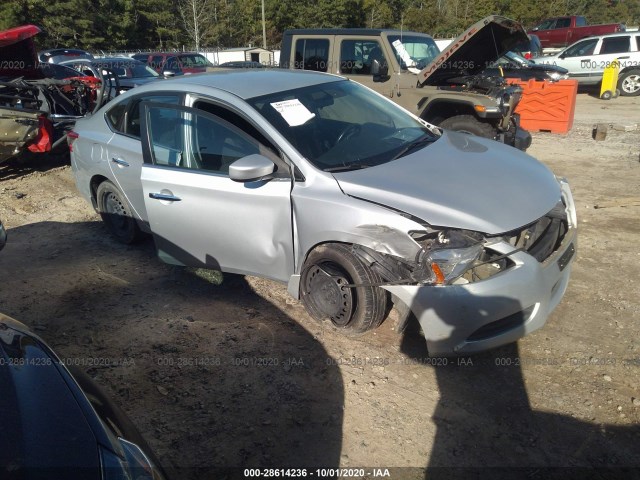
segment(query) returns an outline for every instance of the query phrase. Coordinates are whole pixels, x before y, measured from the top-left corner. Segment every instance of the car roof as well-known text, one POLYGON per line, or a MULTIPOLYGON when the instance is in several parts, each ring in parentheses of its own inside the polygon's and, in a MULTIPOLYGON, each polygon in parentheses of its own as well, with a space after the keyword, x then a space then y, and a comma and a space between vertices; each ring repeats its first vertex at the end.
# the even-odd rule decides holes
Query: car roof
POLYGON ((141 52, 134 55, 141 56, 141 55, 150 56, 154 55, 157 56, 173 56, 194 55, 194 54, 203 55, 198 52, 141 52))
POLYGON ((344 77, 316 72, 306 71, 299 71, 260 69, 240 69, 181 76, 160 82, 135 88, 137 93, 156 90, 174 90, 187 92, 194 90, 202 91, 202 87, 219 89, 239 97, 245 100, 251 98, 278 92, 319 84, 345 80, 344 77))
POLYGON ((414 36, 431 37, 430 35, 423 33, 411 31, 391 29, 355 28, 311 28, 309 29, 292 29, 285 31, 284 35, 319 35, 323 34, 340 35, 345 35, 349 36, 360 35, 378 36, 383 32, 387 34, 408 35, 414 36))
POLYGON ((99 58, 95 58, 94 63, 108 63, 123 62, 127 62, 137 64, 145 64, 136 59, 128 57, 97 57, 99 58))
POLYGON ((608 34, 596 35, 585 37, 573 43, 576 43, 583 40, 590 39, 595 39, 608 38, 624 36, 635 35, 640 35, 640 31, 627 31, 623 32, 619 32, 613 33, 608 34))

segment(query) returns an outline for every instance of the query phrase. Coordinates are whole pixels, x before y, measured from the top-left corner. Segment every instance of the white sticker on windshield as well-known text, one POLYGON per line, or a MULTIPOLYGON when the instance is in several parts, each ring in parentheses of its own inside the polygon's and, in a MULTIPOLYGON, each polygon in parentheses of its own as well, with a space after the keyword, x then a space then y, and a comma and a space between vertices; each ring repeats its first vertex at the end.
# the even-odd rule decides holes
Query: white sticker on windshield
POLYGON ((311 119, 315 117, 315 114, 310 112, 298 99, 293 99, 271 103, 272 107, 277 110, 288 124, 293 127, 302 125, 311 119))
POLYGON ((411 67, 415 66, 415 65, 405 47, 402 43, 400 39, 396 39, 392 44, 401 58, 404 62, 407 67, 411 67))

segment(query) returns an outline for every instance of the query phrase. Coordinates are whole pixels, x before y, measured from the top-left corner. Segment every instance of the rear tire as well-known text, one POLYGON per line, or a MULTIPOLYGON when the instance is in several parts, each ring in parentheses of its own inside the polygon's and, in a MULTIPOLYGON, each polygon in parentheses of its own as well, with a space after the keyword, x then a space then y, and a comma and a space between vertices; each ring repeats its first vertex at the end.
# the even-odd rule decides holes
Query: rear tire
POLYGON ((136 220, 133 218, 132 209, 125 196, 112 182, 105 180, 98 187, 96 193, 96 198, 98 209, 102 219, 113 236, 122 243, 127 244, 135 243, 145 236, 138 226, 136 220))
POLYGON ((630 70, 623 73, 620 76, 618 84, 618 88, 622 96, 636 96, 640 95, 640 70, 634 69, 635 70, 630 70))
POLYGON ((382 281, 381 277, 367 265, 360 261, 353 253, 349 245, 341 244, 326 244, 315 248, 308 256, 303 269, 301 281, 301 295, 303 304, 311 316, 318 321, 329 319, 335 328, 345 334, 360 334, 379 326, 385 318, 387 311, 387 292, 377 286, 343 287, 347 284, 374 284, 382 281))
POLYGON ((473 116, 469 115, 459 115, 448 118, 441 122, 439 126, 443 128, 460 132, 474 135, 491 139, 495 139, 498 133, 495 127, 488 123, 479 120, 473 116))

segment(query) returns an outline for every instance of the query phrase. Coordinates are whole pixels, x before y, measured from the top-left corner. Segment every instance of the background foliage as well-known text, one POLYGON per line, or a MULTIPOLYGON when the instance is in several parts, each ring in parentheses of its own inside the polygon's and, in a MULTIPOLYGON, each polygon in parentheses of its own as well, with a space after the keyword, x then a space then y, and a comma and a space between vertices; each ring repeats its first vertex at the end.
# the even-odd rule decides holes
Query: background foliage
MULTIPOLYGON (((261 0, 3 0, 0 4, 0 29, 31 23, 41 26, 47 32, 37 39, 40 49, 58 46, 108 50, 141 49, 194 48, 197 43, 201 47, 235 47, 262 44, 261 0), (197 30, 187 19, 194 7, 201 7, 198 11, 203 13, 197 30)), ((321 27, 395 27, 423 32, 438 36, 454 36, 479 19, 489 14, 500 14, 520 21, 527 27, 548 16, 572 14, 585 15, 590 23, 618 22, 637 26, 640 22, 640 0, 322 0, 314 2, 303 2, 299 0, 265 0, 267 43, 269 48, 278 48, 283 30, 290 28, 321 27)))

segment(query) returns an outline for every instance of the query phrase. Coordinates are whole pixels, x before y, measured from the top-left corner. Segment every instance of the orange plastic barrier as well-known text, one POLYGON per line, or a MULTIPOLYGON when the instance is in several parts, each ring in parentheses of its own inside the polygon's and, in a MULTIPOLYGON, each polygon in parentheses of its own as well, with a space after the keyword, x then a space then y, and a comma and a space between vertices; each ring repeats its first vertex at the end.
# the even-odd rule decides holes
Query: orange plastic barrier
POLYGON ((520 85, 523 89, 523 95, 515 111, 520 114, 520 123, 523 128, 532 131, 548 131, 554 133, 568 133, 573 126, 576 98, 578 85, 576 80, 562 80, 554 82, 532 80, 527 81, 509 80, 510 84, 520 85))

